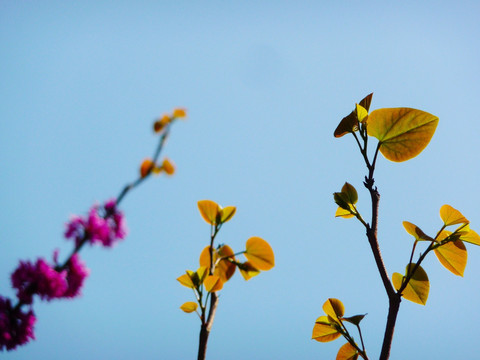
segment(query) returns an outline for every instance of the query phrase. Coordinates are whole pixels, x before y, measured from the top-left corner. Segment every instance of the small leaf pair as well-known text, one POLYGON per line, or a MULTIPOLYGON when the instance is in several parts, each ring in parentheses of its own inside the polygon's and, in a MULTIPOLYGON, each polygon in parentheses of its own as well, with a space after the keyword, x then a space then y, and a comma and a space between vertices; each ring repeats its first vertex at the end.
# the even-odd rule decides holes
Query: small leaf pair
POLYGON ((143 161, 140 167, 140 174, 141 178, 143 178, 150 174, 150 173, 159 174, 163 172, 170 176, 174 174, 175 170, 175 167, 173 163, 167 158, 165 158, 160 166, 159 166, 152 161, 152 160, 148 158, 143 161))
POLYGON ((202 200, 197 203, 201 215, 204 220, 208 223, 214 226, 222 224, 230 220, 234 215, 236 211, 236 207, 232 206, 228 206, 223 208, 215 202, 210 200, 202 200))
POLYGON ((159 133, 163 131, 166 127, 167 125, 171 123, 177 118, 185 118, 186 116, 186 109, 180 108, 176 108, 171 115, 167 114, 165 114, 161 117, 156 120, 155 121, 153 125, 153 129, 155 133, 159 133))
POLYGON ((347 181, 343 186, 340 192, 334 193, 334 199, 335 203, 339 206, 335 214, 335 217, 351 218, 359 214, 358 213, 354 205, 358 200, 358 195, 356 189, 350 184, 347 181))

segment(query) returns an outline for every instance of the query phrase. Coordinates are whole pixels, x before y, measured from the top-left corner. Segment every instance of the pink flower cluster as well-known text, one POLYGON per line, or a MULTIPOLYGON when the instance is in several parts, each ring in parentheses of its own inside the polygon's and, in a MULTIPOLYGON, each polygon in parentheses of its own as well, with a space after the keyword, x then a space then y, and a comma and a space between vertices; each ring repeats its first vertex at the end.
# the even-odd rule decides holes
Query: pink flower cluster
POLYGON ((16 348, 16 346, 25 344, 31 339, 35 338, 33 329, 36 319, 34 314, 31 308, 28 312, 24 312, 18 307, 12 307, 10 300, 0 296, 0 352, 4 349, 11 350, 16 348))
POLYGON ((87 217, 77 216, 72 217, 71 221, 66 226, 65 237, 68 239, 74 239, 77 247, 81 246, 84 242, 88 241, 92 244, 99 243, 106 247, 111 247, 119 240, 125 237, 127 232, 125 223, 123 213, 117 209, 115 200, 110 200, 101 207, 97 205, 93 206, 89 212, 87 217))
POLYGON ((79 295, 84 281, 89 272, 79 257, 78 252, 85 241, 92 244, 99 243, 106 247, 110 247, 126 236, 126 228, 123 213, 117 209, 115 200, 110 200, 101 207, 97 205, 93 206, 86 217, 76 216, 66 225, 65 238, 75 240, 75 249, 73 254, 64 265, 59 265, 57 261, 58 252, 54 252, 54 264, 52 265, 40 257, 35 263, 28 261, 21 261, 18 267, 11 275, 12 286, 16 291, 18 302, 16 306, 12 306, 10 299, 0 296, 0 352, 4 349, 11 350, 28 342, 30 339, 34 339, 34 326, 36 319, 32 309, 34 295, 38 295, 41 299, 49 301, 56 298, 72 298, 79 295), (25 305, 29 305, 30 309, 26 313, 21 309, 25 305))

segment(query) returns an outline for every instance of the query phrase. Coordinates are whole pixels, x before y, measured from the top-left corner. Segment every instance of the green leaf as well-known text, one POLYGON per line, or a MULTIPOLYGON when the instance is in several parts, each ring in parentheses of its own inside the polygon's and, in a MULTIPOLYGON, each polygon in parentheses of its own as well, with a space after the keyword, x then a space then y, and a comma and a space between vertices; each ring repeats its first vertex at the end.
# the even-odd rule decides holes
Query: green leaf
MULTIPOLYGON (((426 273, 423 268, 419 266, 410 280, 408 284, 405 288, 402 293, 403 297, 408 300, 420 304, 425 305, 428 298, 429 290, 430 287, 428 277, 426 273)), ((392 277, 392 281, 395 288, 398 291, 402 285, 403 281, 407 277, 395 272, 392 277)), ((413 268, 416 264, 412 263, 407 266, 406 274, 409 270, 409 269, 413 270, 413 268)))
POLYGON ((445 244, 438 247, 434 250, 435 254, 440 262, 443 266, 454 274, 458 276, 463 276, 464 271, 467 263, 468 254, 465 246, 461 240, 455 240, 457 241, 448 242, 445 244))
POLYGON ((385 108, 376 110, 369 115, 367 125, 367 134, 379 139, 379 151, 389 160, 399 162, 408 160, 416 156, 423 151, 430 141, 435 131, 438 121, 438 117, 420 110, 408 108, 385 108))
POLYGON ((343 185, 341 192, 346 195, 346 199, 349 204, 355 204, 358 200, 358 194, 356 190, 352 185, 347 182, 343 185))
POLYGON ((343 192, 336 192, 332 195, 334 195, 334 200, 337 205, 341 208, 345 210, 349 211, 351 208, 349 204, 348 200, 346 196, 343 192))

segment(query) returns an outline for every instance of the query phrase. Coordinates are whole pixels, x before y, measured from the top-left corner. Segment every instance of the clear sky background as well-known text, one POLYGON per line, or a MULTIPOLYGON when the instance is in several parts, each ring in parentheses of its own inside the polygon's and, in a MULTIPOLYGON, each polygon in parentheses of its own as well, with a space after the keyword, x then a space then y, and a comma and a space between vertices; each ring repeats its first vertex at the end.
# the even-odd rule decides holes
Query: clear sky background
MULTIPOLYGON (((187 269, 197 269, 199 253, 208 242, 209 226, 201 219, 195 202, 209 198, 223 205, 237 205, 237 216, 222 228, 218 238, 240 252, 249 236, 261 236, 274 247, 277 267, 247 282, 237 273, 221 292, 219 307, 208 346, 208 359, 333 359, 344 340, 323 344, 310 340, 315 319, 323 314, 322 305, 329 296, 343 300, 348 315, 368 313, 362 324, 367 350, 372 359, 379 358, 388 302, 361 225, 354 220, 336 219, 332 194, 348 181, 359 190, 359 209, 369 218, 369 197, 361 182, 366 172, 352 137, 333 139, 334 128, 362 97, 374 91, 372 108, 407 106, 422 109, 441 118, 431 143, 419 157, 399 165, 379 157, 376 180, 381 195, 379 237, 388 273, 404 272, 413 240, 402 228, 403 219, 413 222, 432 235, 440 228, 439 208, 446 203, 458 208, 479 232, 480 132, 478 104, 480 97, 480 4, 476 1, 214 1, 200 2, 174 1, 0 1, 0 194, 0 295, 13 297, 9 277, 20 259, 48 258, 57 247, 65 257, 73 245, 63 240, 64 224, 72 214, 84 214, 93 203, 117 196, 124 184, 136 178, 141 160, 151 155, 157 140, 150 129, 154 118, 181 105, 188 109, 188 122, 175 124, 165 152, 178 166, 174 178, 151 178, 123 201, 130 236, 113 249, 85 248, 81 255, 91 272, 80 298, 70 301, 35 302, 37 340, 1 356, 6 359, 196 359, 200 323, 196 316, 178 310, 183 302, 193 300, 193 294, 174 280, 187 269)), ((424 262, 432 284, 426 307, 403 300, 393 343, 392 359, 468 359, 478 355, 480 247, 468 246, 470 257, 463 279, 443 269, 433 255, 424 262)))

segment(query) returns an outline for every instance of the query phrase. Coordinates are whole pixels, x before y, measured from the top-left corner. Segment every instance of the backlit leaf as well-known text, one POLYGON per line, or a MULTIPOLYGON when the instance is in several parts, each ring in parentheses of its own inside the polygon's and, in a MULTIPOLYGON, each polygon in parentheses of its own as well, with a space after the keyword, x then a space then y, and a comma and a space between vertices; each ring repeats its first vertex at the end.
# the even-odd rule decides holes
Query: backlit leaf
POLYGON ((189 288, 193 288, 195 287, 190 276, 188 274, 184 274, 177 278, 176 280, 180 282, 180 284, 189 288))
POLYGON ((206 222, 210 224, 215 225, 216 223, 217 216, 220 210, 220 208, 218 204, 213 201, 209 200, 200 200, 197 204, 199 210, 201 215, 206 222))
POLYGON ((218 275, 210 275, 206 277, 204 281, 204 285, 205 289, 209 292, 215 292, 221 290, 223 287, 223 283, 218 275))
POLYGON ((194 302, 187 302, 182 305, 181 305, 180 309, 187 313, 191 313, 195 311, 198 307, 198 304, 194 302))
POLYGON ((355 111, 352 111, 350 114, 343 118, 337 127, 334 132, 334 137, 338 138, 343 136, 347 134, 347 133, 351 133, 358 130, 358 120, 355 111))
POLYGON ((334 340, 341 336, 340 332, 332 326, 328 324, 328 319, 326 316, 322 316, 317 319, 312 332, 312 339, 321 342, 329 342, 334 340))
POLYGON ((461 235, 460 240, 480 246, 480 237, 478 233, 473 230, 469 229, 469 231, 464 234, 461 235))
POLYGON ((337 205, 343 209, 348 211, 349 210, 351 209, 351 204, 350 206, 349 201, 346 194, 342 192, 336 192, 332 195, 334 195, 334 200, 337 205))
POLYGON ((165 158, 162 163, 162 165, 160 169, 164 171, 167 175, 173 175, 175 171, 175 166, 172 161, 167 158, 165 158))
POLYGON ((140 167, 140 174, 143 179, 145 177, 154 169, 155 165, 151 159, 145 159, 142 163, 140 167))
MULTIPOLYGON (((354 217, 354 216, 351 211, 346 210, 341 208, 342 207, 338 207, 336 213, 335 212, 335 217, 339 217, 348 218, 354 217)), ((353 212, 353 209, 352 210, 353 212)))
POLYGON ((221 212, 221 223, 224 223, 230 220, 234 215, 236 211, 236 207, 232 206, 226 206, 225 208, 221 209, 220 214, 221 212))
POLYGON ((359 102, 359 106, 360 105, 364 108, 365 108, 367 112, 369 111, 373 95, 373 93, 371 93, 368 95, 359 102))
POLYGON ((264 271, 269 270, 274 267, 275 264, 273 251, 270 245, 264 240, 258 237, 252 237, 247 240, 246 245, 245 255, 252 265, 258 269, 264 271))
POLYGON ((462 277, 467 263, 467 257, 468 255, 465 246, 461 240, 457 240, 455 241, 449 242, 436 248, 434 251, 438 259, 442 265, 454 274, 462 277))
POLYGON ((340 348, 337 354, 336 359, 337 360, 357 360, 359 355, 357 350, 354 346, 347 342, 340 348))
POLYGON ((368 115, 368 112, 362 105, 356 104, 356 110, 358 121, 362 123, 363 122, 364 122, 368 115))
POLYGON ((260 272, 260 270, 259 270, 252 265, 251 262, 247 261, 248 262, 241 263, 237 263, 237 265, 241 274, 245 280, 248 280, 255 276, 257 276, 260 272))
POLYGON ((386 108, 375 110, 368 116, 367 134, 378 139, 380 143, 380 152, 389 160, 399 162, 408 160, 416 156, 423 151, 430 141, 435 131, 438 121, 438 117, 420 110, 408 108, 386 108))
POLYGON ((352 185, 347 182, 343 185, 341 192, 346 195, 346 199, 349 204, 355 204, 358 200, 358 194, 356 190, 352 185))
MULTIPOLYGON (((428 277, 426 273, 423 268, 419 266, 410 280, 408 284, 404 290, 402 294, 404 298, 413 302, 420 304, 425 305, 428 298, 429 290, 429 286, 430 288, 428 277)), ((392 277, 392 281, 395 288, 397 291, 402 286, 402 282, 405 277, 399 273, 394 273, 392 277)), ((407 272, 409 268, 413 270, 414 265, 416 264, 412 263, 407 266, 407 272)))
POLYGON ((420 228, 410 222, 404 221, 403 224, 404 227, 409 234, 415 237, 415 239, 419 241, 423 240, 428 241, 433 241, 434 239, 425 234, 420 228))
POLYGON ((440 216, 446 226, 448 226, 458 224, 468 224, 469 222, 460 212, 449 205, 443 205, 440 210, 440 216))
MULTIPOLYGON (((236 265, 227 259, 227 257, 231 257, 234 261, 234 253, 232 249, 227 245, 223 245, 218 250, 214 249, 213 250, 214 265, 216 263, 214 271, 214 275, 218 275, 223 283, 227 282, 233 275, 235 271, 236 265), (225 258, 226 259, 218 260, 221 258, 225 258)), ((210 267, 210 258, 209 245, 202 250, 199 261, 201 266, 205 266, 208 270, 210 267)))
POLYGON ((337 322, 339 318, 343 317, 345 309, 343 303, 339 300, 335 298, 329 298, 323 305, 323 309, 325 313, 337 322))
POLYGON ((182 118, 186 117, 186 109, 182 108, 175 108, 173 111, 173 117, 178 118, 182 118))

